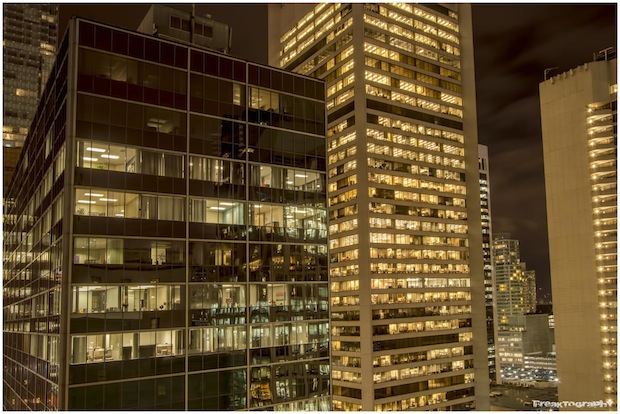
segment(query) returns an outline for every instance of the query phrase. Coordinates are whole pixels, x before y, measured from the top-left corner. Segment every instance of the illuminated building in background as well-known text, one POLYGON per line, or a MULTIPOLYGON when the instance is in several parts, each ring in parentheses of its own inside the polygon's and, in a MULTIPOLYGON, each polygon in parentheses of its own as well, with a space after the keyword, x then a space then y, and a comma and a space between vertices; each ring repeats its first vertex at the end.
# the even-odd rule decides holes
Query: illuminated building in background
POLYGON ((37 108, 37 104, 53 65, 56 51, 58 33, 58 5, 26 3, 4 3, 3 8, 3 144, 4 186, 5 192, 10 181, 22 146, 37 108))
POLYGON ((331 314, 333 409, 354 411, 445 410, 488 409, 489 386, 485 316, 484 285, 476 115, 470 5, 453 5, 394 3, 384 4, 321 3, 315 4, 269 4, 270 64, 325 80, 327 88, 331 314))
POLYGON ((540 98, 551 273, 559 387, 559 400, 588 401, 602 400, 611 403, 609 410, 616 410, 617 404, 617 138, 617 66, 616 51, 613 47, 598 54, 593 61, 548 79, 540 84, 540 98))
POLYGON ((495 322, 497 318, 497 309, 495 297, 495 278, 492 255, 493 254, 492 243, 491 201, 490 190, 490 171, 489 164, 488 147, 480 144, 478 145, 479 167, 480 197, 482 225, 482 237, 484 261, 484 271, 485 293, 487 338, 487 349, 489 373, 490 382, 501 382, 501 377, 497 368, 496 342, 497 342, 495 322))
POLYGON ((497 340, 496 347, 499 368, 506 366, 523 366, 523 346, 522 333, 525 329, 525 302, 524 293, 526 284, 524 279, 520 260, 519 241, 511 238, 509 234, 503 233, 495 233, 493 243, 493 258, 496 286, 497 320, 496 318, 497 340))
POLYGON ((523 305, 525 313, 535 313, 537 309, 537 298, 536 294, 537 290, 536 279, 536 270, 527 270, 526 262, 521 262, 521 273, 523 278, 524 288, 523 294, 524 298, 524 302, 523 305))
POLYGON ((12 199, 5 222, 3 292, 3 407, 8 410, 258 410, 313 411, 330 409, 325 117, 324 82, 245 61, 198 47, 78 19, 72 19, 35 115, 8 196, 12 199))

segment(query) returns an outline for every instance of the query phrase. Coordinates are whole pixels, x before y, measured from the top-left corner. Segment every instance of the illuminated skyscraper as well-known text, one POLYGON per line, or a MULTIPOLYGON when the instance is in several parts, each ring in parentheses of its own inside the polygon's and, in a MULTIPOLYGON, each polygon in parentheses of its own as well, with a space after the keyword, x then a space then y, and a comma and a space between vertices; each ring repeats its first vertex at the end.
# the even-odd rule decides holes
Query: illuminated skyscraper
POLYGON ((523 304, 525 313, 535 313, 537 309, 537 298, 536 294, 537 290, 536 279, 536 270, 527 270, 526 262, 521 262, 521 271, 523 279, 524 287, 523 296, 524 294, 524 302, 523 304))
POLYGON ((329 197, 333 410, 374 411, 421 409, 453 410, 488 407, 488 379, 479 175, 470 6, 463 4, 446 6, 435 4, 321 4, 315 5, 270 4, 270 63, 327 81, 328 137, 328 193, 329 197))
POLYGON ((509 234, 498 233, 493 236, 493 258, 496 286, 497 320, 496 318, 497 335, 496 352, 497 350, 499 369, 503 366, 522 366, 524 362, 523 357, 523 348, 522 333, 525 329, 525 300, 524 296, 525 286, 520 260, 519 241, 511 238, 509 234))
POLYGON ((617 139, 617 62, 615 49, 609 49, 600 53, 595 60, 551 78, 540 84, 540 97, 552 289, 560 400, 587 401, 603 400, 615 404, 609 409, 616 410, 617 404, 617 139))
POLYGON ((480 144, 478 146, 480 182, 480 195, 482 227, 482 236, 484 263, 485 300, 486 308, 487 346, 489 377, 492 382, 500 382, 500 377, 496 359, 497 359, 496 350, 497 335, 495 321, 497 318, 497 309, 495 297, 495 276, 493 262, 491 208, 490 175, 488 147, 480 144))
MULTIPOLYGON (((3 290, 3 407, 8 410, 253 410, 314 411, 330 409, 325 117, 324 82, 224 55, 195 46, 73 18, 34 117, 8 196, 12 199, 5 222, 3 290)), ((183 28, 187 19, 174 13, 183 28)))
POLYGON ((51 70, 55 57, 58 33, 58 5, 26 3, 5 3, 3 7, 3 131, 4 177, 5 190, 11 178, 20 152, 18 148, 22 147, 37 108, 39 99, 51 70))

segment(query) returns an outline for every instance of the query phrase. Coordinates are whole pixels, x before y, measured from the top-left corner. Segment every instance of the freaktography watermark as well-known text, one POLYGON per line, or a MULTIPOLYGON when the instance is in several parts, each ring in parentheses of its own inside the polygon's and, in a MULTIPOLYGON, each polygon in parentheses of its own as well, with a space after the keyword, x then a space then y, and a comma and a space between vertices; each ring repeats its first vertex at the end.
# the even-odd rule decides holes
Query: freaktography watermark
POLYGON ((610 405, 602 400, 594 401, 564 401, 556 402, 552 401, 532 400, 533 408, 567 408, 571 407, 580 408, 594 408, 607 407, 610 405))

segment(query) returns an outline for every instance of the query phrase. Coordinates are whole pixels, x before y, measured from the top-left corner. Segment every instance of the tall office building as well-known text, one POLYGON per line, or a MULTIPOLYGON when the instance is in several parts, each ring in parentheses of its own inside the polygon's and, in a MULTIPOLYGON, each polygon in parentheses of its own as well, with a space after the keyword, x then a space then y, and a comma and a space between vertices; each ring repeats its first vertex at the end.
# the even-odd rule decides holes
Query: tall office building
POLYGON ((481 207, 482 231, 482 241, 484 261, 484 274, 487 336, 487 352, 490 382, 501 383, 501 376, 497 367, 497 358, 496 351, 497 333, 495 325, 495 321, 497 318, 497 312, 495 286, 495 275, 493 263, 493 251, 492 247, 493 243, 491 213, 490 180, 490 171, 489 164, 488 147, 480 144, 478 146, 479 168, 480 199, 481 207))
POLYGON ((434 4, 270 4, 270 63, 327 81, 328 161, 333 409, 375 411, 421 409, 434 410, 488 409, 489 385, 487 362, 483 263, 476 116, 470 7, 464 4, 445 6, 434 4))
POLYGON ((535 313, 537 310, 537 299, 536 270, 527 270, 526 262, 521 262, 521 273, 523 278, 524 288, 523 294, 524 298, 524 302, 523 305, 525 313, 535 313))
POLYGON ((503 366, 523 366, 523 352, 522 333, 525 329, 525 302, 524 293, 526 284, 522 272, 518 240, 510 238, 510 234, 498 233, 494 236, 493 245, 493 259, 496 282, 496 293, 497 315, 496 323, 497 335, 497 341, 496 345, 499 369, 503 366))
POLYGON ((14 201, 8 213, 3 281, 4 353, 4 409, 102 410, 329 410, 328 282, 324 82, 193 47, 78 19, 72 19, 36 113, 9 194, 14 201))
POLYGON ((616 410, 617 398, 617 120, 617 64, 615 48, 599 53, 596 60, 551 78, 540 84, 540 97, 551 273, 560 400, 589 401, 603 400, 612 403, 612 410, 616 410))
POLYGON ((17 3, 3 4, 3 160, 5 191, 10 181, 22 146, 37 108, 38 102, 52 67, 56 51, 58 33, 58 6, 49 4, 17 3))

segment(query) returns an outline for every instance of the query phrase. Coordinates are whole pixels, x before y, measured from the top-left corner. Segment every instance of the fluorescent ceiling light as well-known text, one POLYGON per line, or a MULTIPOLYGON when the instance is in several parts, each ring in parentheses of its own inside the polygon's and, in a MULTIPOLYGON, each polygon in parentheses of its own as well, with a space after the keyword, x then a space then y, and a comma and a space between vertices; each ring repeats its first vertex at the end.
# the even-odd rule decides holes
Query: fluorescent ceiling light
POLYGON ((93 204, 97 203, 95 201, 83 200, 79 200, 76 202, 86 204, 93 204))
POLYGON ((115 155, 102 154, 101 156, 102 158, 115 159, 119 159, 119 156, 115 155))
POLYGON ((95 162, 99 160, 96 158, 87 157, 83 157, 83 160, 86 161, 93 161, 95 162))
POLYGON ((93 193, 86 193, 83 195, 91 197, 103 197, 104 195, 105 194, 93 193))
POLYGON ((105 198, 101 198, 98 200, 103 201, 111 202, 115 202, 119 201, 117 199, 105 198))
POLYGON ((87 147, 86 150, 89 151, 101 153, 105 152, 107 150, 103 149, 94 147, 87 147))

